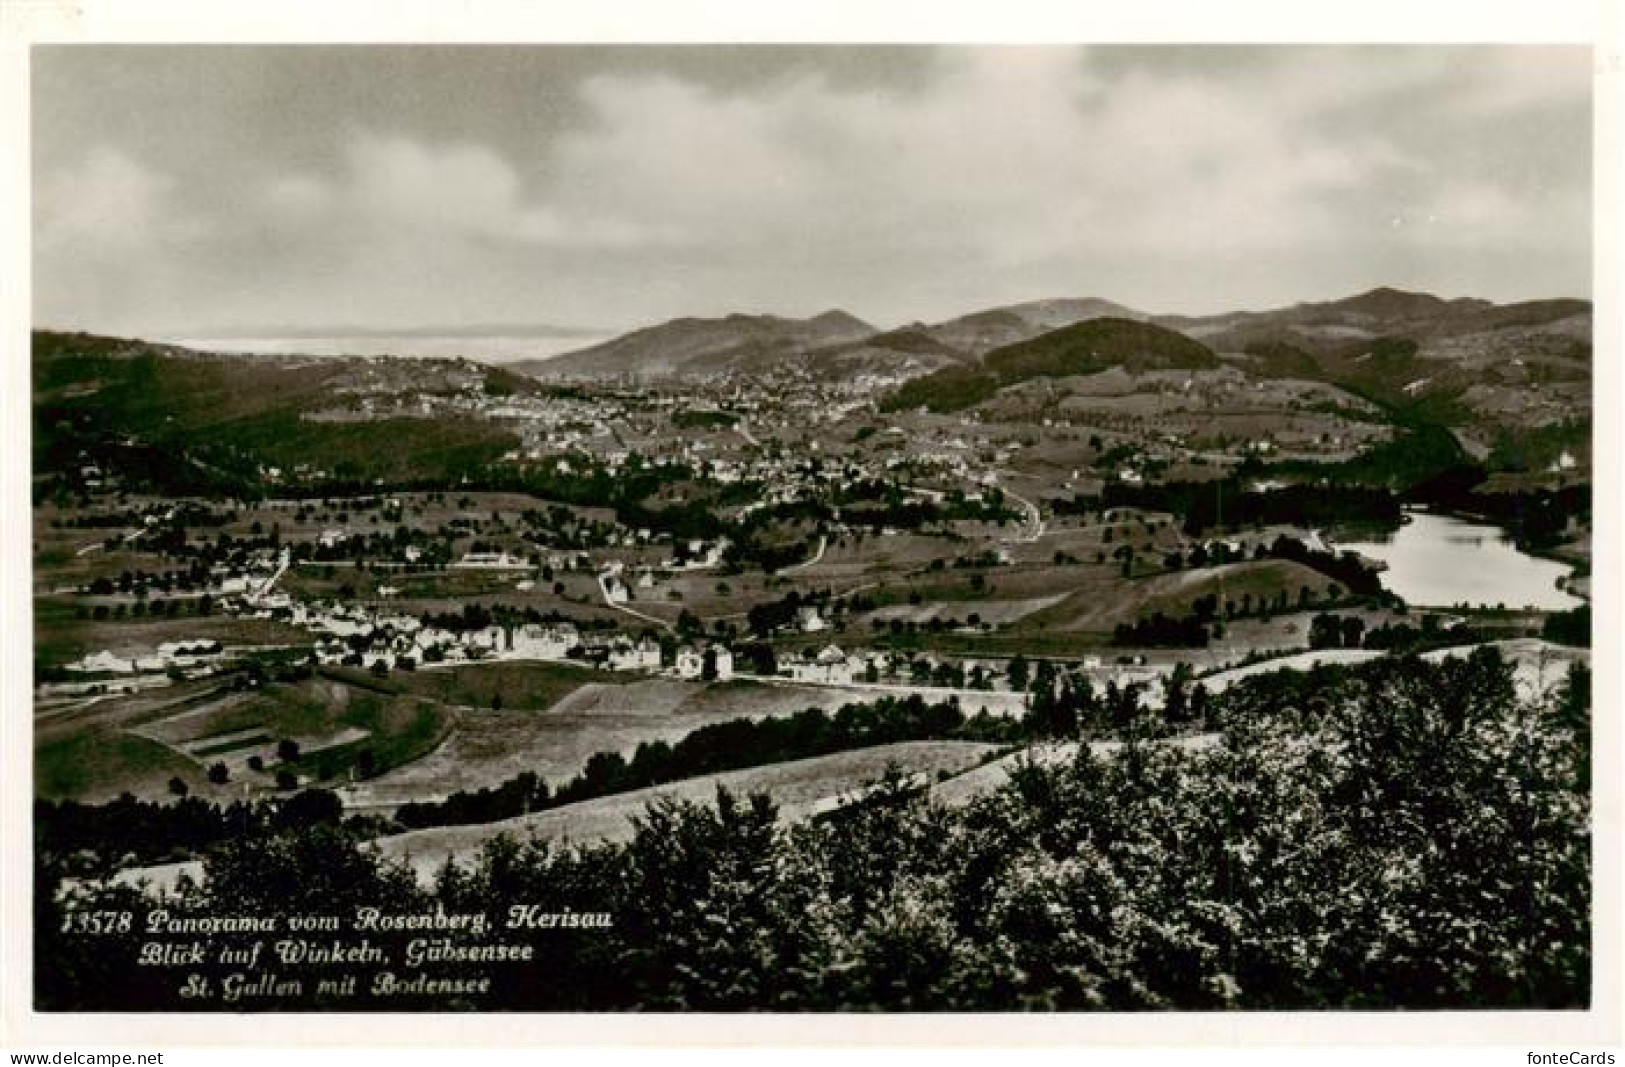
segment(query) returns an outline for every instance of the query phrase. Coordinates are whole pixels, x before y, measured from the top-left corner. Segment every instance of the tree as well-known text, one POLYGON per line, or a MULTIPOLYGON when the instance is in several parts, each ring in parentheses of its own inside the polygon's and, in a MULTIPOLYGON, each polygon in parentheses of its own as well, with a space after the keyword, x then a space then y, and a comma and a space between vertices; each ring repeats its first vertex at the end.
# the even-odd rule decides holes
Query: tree
POLYGON ((1365 623, 1358 616, 1346 616, 1341 623, 1341 637, 1343 648, 1361 648, 1361 641, 1365 628, 1365 623))
POLYGON ((178 776, 170 778, 168 785, 168 791, 173 795, 179 797, 183 797, 187 796, 190 790, 186 782, 178 776))
MULTIPOLYGON (((313 826, 323 823, 336 824, 343 818, 343 805, 337 795, 325 789, 306 789, 281 802, 275 816, 276 826, 292 829, 313 826)), ((279 775, 279 787, 284 789, 292 787, 283 785, 279 775)))
POLYGON ((1025 691, 1030 680, 1030 665, 1026 657, 1018 653, 1009 662, 1007 666, 1007 675, 1010 687, 1014 691, 1020 692, 1025 691))
POLYGON ((1167 681, 1164 714, 1169 723, 1184 723, 1193 717, 1189 690, 1193 673, 1191 666, 1182 661, 1176 664, 1167 681))
POLYGON ((226 765, 222 762, 217 762, 208 767, 207 776, 210 782, 217 785, 223 785, 229 780, 229 771, 226 765))
POLYGON ((276 752, 279 761, 286 763, 296 760, 300 754, 300 746, 298 742, 290 738, 284 738, 277 743, 276 752))
POLYGON ((1340 644, 1342 639, 1342 621, 1340 616, 1327 613, 1316 614, 1311 623, 1309 639, 1311 649, 1337 648, 1340 644))

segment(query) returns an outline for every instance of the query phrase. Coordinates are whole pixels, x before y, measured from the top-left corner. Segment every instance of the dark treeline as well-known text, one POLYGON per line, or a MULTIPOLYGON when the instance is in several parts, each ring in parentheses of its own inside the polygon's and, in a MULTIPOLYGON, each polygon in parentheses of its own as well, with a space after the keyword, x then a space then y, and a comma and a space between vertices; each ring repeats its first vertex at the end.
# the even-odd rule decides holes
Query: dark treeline
POLYGON ((1211 617, 1205 619, 1195 614, 1171 617, 1159 610, 1151 615, 1137 620, 1132 623, 1124 622, 1117 624, 1112 634, 1112 645, 1116 647, 1175 647, 1200 648, 1208 646, 1211 634, 1208 627, 1211 617))
POLYGON ((1580 484, 1553 490, 1543 489, 1514 493, 1461 491, 1455 487, 1442 487, 1427 502, 1442 509, 1482 517, 1506 528, 1520 547, 1529 550, 1549 549, 1561 543, 1572 519, 1590 523, 1593 491, 1591 484, 1580 484))
POLYGON ((1308 480, 1338 488, 1370 487, 1388 490, 1407 500, 1420 488, 1442 480, 1464 478, 1473 485, 1482 481, 1487 472, 1469 461, 1453 434, 1443 425, 1417 418, 1391 440, 1374 446, 1350 459, 1333 463, 1320 463, 1305 461, 1284 461, 1267 465, 1259 472, 1266 477, 1278 476, 1308 480))
POLYGON ((1246 489, 1258 474, 1201 482, 1183 481, 1136 485, 1108 482, 1096 506, 1106 508, 1127 507, 1170 512, 1182 516, 1184 533, 1196 537, 1210 531, 1261 525, 1283 524, 1313 527, 1355 522, 1397 525, 1402 517, 1398 500, 1386 490, 1351 486, 1332 488, 1301 484, 1261 491, 1246 489))
POLYGON ((408 803, 397 810, 395 819, 405 828, 495 821, 527 813, 694 777, 904 741, 943 739, 1011 741, 1023 735, 1019 723, 980 715, 968 720, 955 701, 928 703, 916 694, 905 698, 884 697, 872 703, 844 705, 833 714, 813 707, 792 716, 759 720, 740 719, 704 726, 675 742, 640 742, 629 761, 618 752, 595 753, 578 776, 554 791, 534 774, 524 774, 493 788, 454 793, 443 802, 408 803))
POLYGON ((1566 611, 1548 615, 1543 626, 1542 636, 1548 640, 1576 647, 1591 647, 1592 610, 1589 603, 1566 611))
POLYGON ((478 601, 465 602, 460 612, 427 612, 419 616, 424 626, 460 633, 480 631, 494 625, 509 629, 530 624, 551 625, 567 623, 580 630, 612 630, 618 628, 614 620, 605 618, 578 618, 566 615, 554 609, 544 611, 532 605, 521 606, 498 604, 489 607, 478 601))
POLYGON ((1270 546, 1269 555, 1275 558, 1295 561, 1310 567, 1336 580, 1347 591, 1360 595, 1379 595, 1382 591, 1379 574, 1353 555, 1315 550, 1298 540, 1282 535, 1270 546))
MULTIPOLYGON (((904 741, 956 739, 1008 743, 1051 732, 1052 722, 964 715, 956 701, 932 702, 915 695, 844 705, 833 714, 815 707, 785 718, 742 719, 704 726, 674 743, 643 742, 629 760, 614 750, 595 753, 576 777, 555 789, 531 771, 492 787, 454 793, 444 801, 407 803, 395 812, 395 829, 487 822, 692 777, 904 741)), ((193 796, 165 803, 138 800, 129 794, 103 804, 40 800, 35 806, 35 839, 42 850, 66 856, 80 854, 86 864, 150 863, 202 855, 225 841, 318 821, 338 821, 343 814, 334 795, 324 790, 305 790, 292 796, 253 803, 238 801, 225 806, 193 796)), ((351 685, 366 687, 368 677, 345 677, 351 685)), ((378 692, 394 692, 380 682, 378 692)))
MULTIPOLYGON (((533 964, 436 963, 436 978, 489 976, 491 989, 477 996, 373 994, 324 999, 314 988, 246 1003, 187 1002, 136 962, 153 901, 128 888, 94 883, 59 893, 59 870, 43 863, 35 892, 36 1005, 43 1010, 780 1010, 1208 1010, 1586 1008, 1591 998, 1589 695, 1582 671, 1550 702, 1520 702, 1507 664, 1488 649, 1437 664, 1400 657, 1349 670, 1250 680, 1224 693, 1225 730, 1211 745, 1081 746, 1071 760, 1018 767, 1008 783, 960 807, 943 807, 894 774, 864 800, 821 819, 786 826, 766 796, 652 804, 624 843, 577 845, 495 838, 480 854, 424 885, 337 826, 323 824, 232 841, 206 859, 204 883, 162 903, 170 917, 348 913, 363 905, 394 913, 484 913, 499 930, 485 939, 536 945, 533 964), (521 931, 499 929, 512 905, 609 916, 603 928, 521 931), (96 938, 65 933, 65 908, 130 911, 130 930, 96 938)), ((398 960, 412 931, 373 937, 398 960)))
POLYGON ((192 796, 165 803, 143 801, 127 794, 105 804, 94 805, 68 800, 36 800, 33 824, 37 851, 72 863, 108 869, 127 862, 150 863, 199 855, 226 841, 258 836, 325 822, 339 822, 343 808, 335 793, 313 788, 290 796, 253 803, 237 801, 225 806, 192 796))

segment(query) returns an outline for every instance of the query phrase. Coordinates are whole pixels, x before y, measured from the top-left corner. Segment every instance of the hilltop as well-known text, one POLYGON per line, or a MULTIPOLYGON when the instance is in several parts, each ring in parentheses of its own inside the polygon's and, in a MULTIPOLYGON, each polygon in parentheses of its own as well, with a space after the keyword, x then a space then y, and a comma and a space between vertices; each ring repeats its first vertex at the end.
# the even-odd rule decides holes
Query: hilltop
POLYGON ((474 399, 523 395, 545 388, 527 377, 468 360, 227 356, 128 339, 38 331, 32 337, 33 436, 35 473, 78 471, 83 464, 98 464, 136 473, 155 488, 184 492, 256 483, 266 467, 312 470, 351 479, 448 477, 483 466, 518 443, 513 434, 493 423, 465 417, 461 409, 474 399))
POLYGON ((907 383, 885 403, 890 411, 922 407, 937 411, 953 411, 979 403, 1006 387, 1039 378, 1058 378, 1087 375, 1120 368, 1132 374, 1169 370, 1199 370, 1219 367, 1219 359, 1208 347, 1177 332, 1143 322, 1119 318, 1094 318, 986 352, 977 365, 949 368, 907 383))
POLYGON ((749 372, 816 348, 857 342, 876 333, 874 327, 841 310, 833 309, 805 320, 768 315, 733 314, 719 318, 681 318, 626 334, 606 342, 543 360, 514 364, 515 369, 541 378, 629 377, 651 379, 714 375, 729 372, 749 372))
POLYGON ((933 339, 967 356, 976 357, 996 349, 1022 342, 1046 333, 1093 319, 1110 318, 1143 321, 1149 318, 1146 314, 1105 299, 1095 298, 1062 298, 1038 300, 986 309, 923 328, 933 339))
POLYGON ((1218 351, 1237 350, 1265 342, 1289 343, 1324 353, 1336 353, 1381 336, 1427 342, 1525 328, 1569 331, 1585 323, 1587 337, 1592 307, 1589 301, 1574 299, 1531 300, 1500 305, 1478 298, 1445 299, 1432 294, 1382 287, 1335 301, 1301 303, 1265 311, 1242 311, 1210 316, 1161 315, 1151 321, 1199 338, 1218 351))

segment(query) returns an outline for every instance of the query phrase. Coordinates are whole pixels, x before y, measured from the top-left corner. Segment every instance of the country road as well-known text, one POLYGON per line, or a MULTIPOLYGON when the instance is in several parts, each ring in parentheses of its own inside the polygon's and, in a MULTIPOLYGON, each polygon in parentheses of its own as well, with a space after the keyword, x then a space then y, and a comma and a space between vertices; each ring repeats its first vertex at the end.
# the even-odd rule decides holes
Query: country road
POLYGON ((823 559, 827 548, 828 537, 821 535, 816 551, 810 559, 784 568, 778 573, 782 575, 792 573, 815 566, 823 559))
POLYGON ((657 617, 646 614, 622 604, 615 603, 610 596, 606 580, 608 574, 600 573, 597 577, 597 583, 606 606, 628 615, 656 625, 669 631, 673 631, 675 627, 670 623, 657 617))
POLYGON ((1023 506, 1029 517, 1030 530, 1012 539, 1020 543, 1034 543, 1041 539, 1045 532, 1046 526, 1037 505, 1006 487, 1003 491, 1006 497, 1013 499, 1023 506))

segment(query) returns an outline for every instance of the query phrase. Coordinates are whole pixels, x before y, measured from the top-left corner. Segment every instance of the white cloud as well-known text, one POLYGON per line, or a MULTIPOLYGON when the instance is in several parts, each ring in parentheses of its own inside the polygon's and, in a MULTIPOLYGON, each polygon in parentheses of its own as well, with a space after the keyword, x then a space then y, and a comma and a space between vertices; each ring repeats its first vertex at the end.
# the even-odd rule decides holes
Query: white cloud
MULTIPOLYGON (((1583 256, 1590 223, 1585 161, 1544 131, 1579 126, 1591 73, 1577 52, 1546 49, 1282 49, 1172 62, 1153 49, 1109 63, 1080 48, 941 48, 918 76, 884 89, 806 68, 745 86, 659 74, 603 73, 575 82, 568 123, 468 125, 465 138, 387 108, 299 145, 298 163, 243 159, 247 182, 212 175, 210 158, 171 162, 173 177, 105 145, 40 178, 38 234, 46 298, 69 305, 88 263, 139 265, 143 290, 223 314, 337 320, 551 316, 562 321, 616 323, 726 310, 814 310, 839 302, 882 322, 945 316, 1007 300, 1049 295, 1103 295, 1157 310, 1201 310, 1338 295, 1339 286, 1402 281, 1373 275, 1398 267, 1410 282, 1455 291, 1486 276, 1473 250, 1516 264, 1522 251, 1578 250, 1570 290, 1589 276, 1583 256)), ((106 302, 136 306, 120 271, 106 268, 106 302)), ((521 109, 527 100, 496 100, 480 106, 521 109)), ((1507 297, 1523 284, 1512 271, 1503 281, 1507 297)))
POLYGON ((69 169, 54 176, 39 189, 37 240, 46 249, 68 248, 89 255, 115 253, 143 248, 157 241, 198 234, 199 222, 176 216, 169 201, 173 180, 143 165, 117 148, 104 145, 95 147, 69 169))
POLYGON ((1316 135, 1310 124, 1284 125, 1271 119, 1272 85, 1259 92, 1186 78, 1170 80, 1138 75, 1104 87, 1073 50, 1013 48, 946 54, 937 77, 924 91, 884 98, 808 76, 750 98, 729 97, 668 79, 596 78, 584 90, 597 122, 558 145, 556 194, 569 211, 630 213, 641 223, 677 218, 682 232, 769 248, 804 240, 816 252, 825 235, 863 242, 866 232, 934 249, 946 238, 990 264, 1009 264, 1060 253, 1111 255, 1128 248, 1184 247, 1196 252, 1236 242, 1276 246, 1329 232, 1321 194, 1350 188, 1385 157, 1381 144, 1347 146, 1316 135))
POLYGON ((573 249, 616 248, 670 240, 670 228, 654 223, 641 226, 611 212, 566 214, 551 204, 528 196, 517 168, 496 151, 478 144, 432 144, 403 135, 359 134, 349 147, 346 172, 337 199, 327 205, 396 239, 402 230, 442 239, 467 240, 500 244, 542 245, 573 249))

